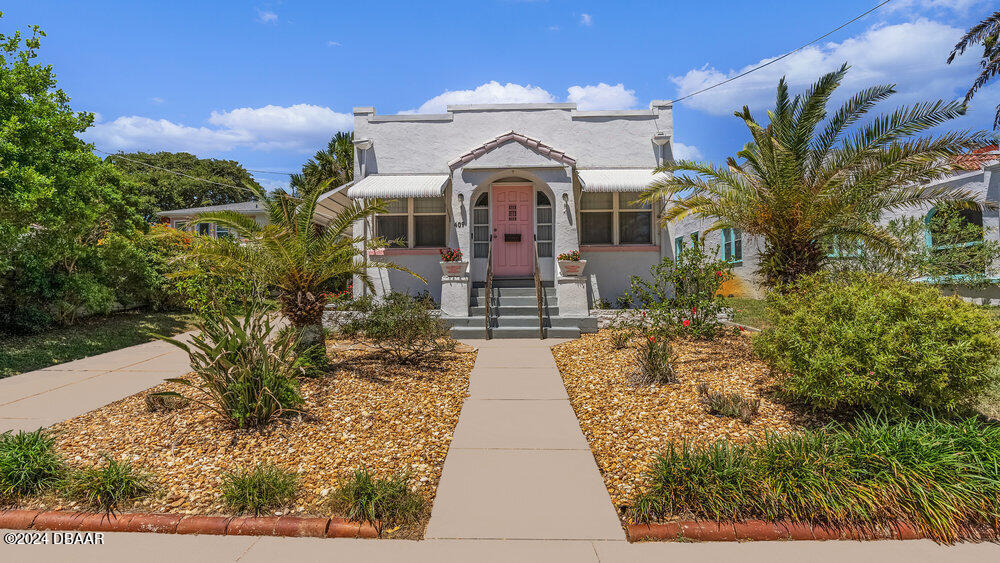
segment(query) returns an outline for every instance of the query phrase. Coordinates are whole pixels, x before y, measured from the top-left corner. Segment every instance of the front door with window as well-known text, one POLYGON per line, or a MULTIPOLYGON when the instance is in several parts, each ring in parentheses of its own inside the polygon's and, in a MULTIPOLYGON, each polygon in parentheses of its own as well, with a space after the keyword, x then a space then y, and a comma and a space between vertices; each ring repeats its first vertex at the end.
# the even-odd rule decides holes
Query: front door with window
POLYGON ((492 189, 493 241, 493 260, 494 274, 498 276, 525 276, 533 273, 533 218, 534 188, 530 185, 494 185, 492 189))

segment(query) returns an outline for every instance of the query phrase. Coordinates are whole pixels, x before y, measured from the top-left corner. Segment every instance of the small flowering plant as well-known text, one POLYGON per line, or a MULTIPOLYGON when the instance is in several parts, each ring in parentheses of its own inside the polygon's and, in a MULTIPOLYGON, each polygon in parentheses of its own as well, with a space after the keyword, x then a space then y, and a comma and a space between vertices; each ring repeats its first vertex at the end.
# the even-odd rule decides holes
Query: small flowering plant
POLYGON ((561 261, 574 261, 576 262, 581 261, 581 255, 578 249, 567 253, 563 253, 558 255, 557 259, 561 261))
POLYGON ((462 253, 460 249, 445 248, 440 251, 441 261, 446 262, 462 262, 462 253))

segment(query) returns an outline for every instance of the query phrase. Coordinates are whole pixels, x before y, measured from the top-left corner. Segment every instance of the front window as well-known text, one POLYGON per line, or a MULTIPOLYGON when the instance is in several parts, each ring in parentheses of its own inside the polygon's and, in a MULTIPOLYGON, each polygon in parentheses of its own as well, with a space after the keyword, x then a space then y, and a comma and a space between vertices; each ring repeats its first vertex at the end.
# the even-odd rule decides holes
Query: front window
POLYGON ((725 260, 734 263, 734 265, 742 265, 742 234, 740 230, 728 228, 721 231, 723 258, 725 260))
POLYGON ((447 230, 445 202, 443 196, 433 198, 412 198, 388 200, 385 204, 386 212, 376 216, 375 221, 376 235, 386 240, 389 246, 403 248, 436 247, 445 246, 447 230))
POLYGON ((639 203, 640 193, 624 192, 587 192, 582 195, 580 225, 581 245, 612 245, 653 244, 653 213, 651 203, 639 203))

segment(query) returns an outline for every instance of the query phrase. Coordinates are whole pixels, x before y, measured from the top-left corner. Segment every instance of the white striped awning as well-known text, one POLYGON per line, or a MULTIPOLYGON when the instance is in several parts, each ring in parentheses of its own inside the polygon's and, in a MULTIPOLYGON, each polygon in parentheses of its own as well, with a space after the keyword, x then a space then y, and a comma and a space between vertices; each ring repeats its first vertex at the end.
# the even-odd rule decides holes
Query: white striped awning
POLYGON ((445 186, 449 179, 448 174, 417 174, 413 175, 393 174, 372 174, 357 182, 347 190, 347 196, 351 198, 385 198, 424 197, 439 197, 444 194, 445 186))
POLYGON ((654 180, 666 177, 666 174, 657 174, 651 169, 582 169, 577 171, 584 192, 637 192, 646 190, 654 180))

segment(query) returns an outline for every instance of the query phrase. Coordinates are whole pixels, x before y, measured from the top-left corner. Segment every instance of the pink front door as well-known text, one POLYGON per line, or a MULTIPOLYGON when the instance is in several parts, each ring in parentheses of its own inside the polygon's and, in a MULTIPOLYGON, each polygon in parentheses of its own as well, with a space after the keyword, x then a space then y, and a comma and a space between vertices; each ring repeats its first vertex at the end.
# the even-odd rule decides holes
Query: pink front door
POLYGON ((496 185, 492 187, 493 238, 493 251, 494 273, 498 276, 521 276, 530 275, 533 271, 533 223, 534 191, 532 185, 496 185))

